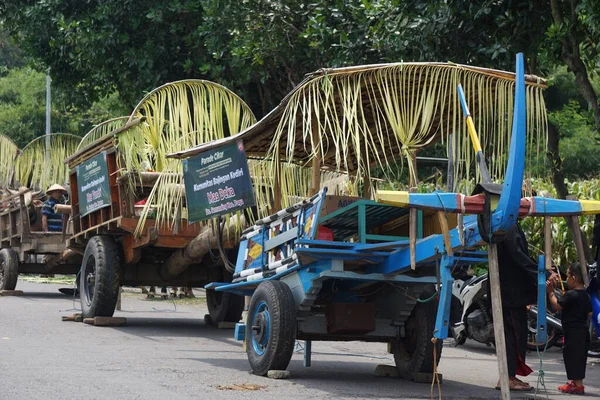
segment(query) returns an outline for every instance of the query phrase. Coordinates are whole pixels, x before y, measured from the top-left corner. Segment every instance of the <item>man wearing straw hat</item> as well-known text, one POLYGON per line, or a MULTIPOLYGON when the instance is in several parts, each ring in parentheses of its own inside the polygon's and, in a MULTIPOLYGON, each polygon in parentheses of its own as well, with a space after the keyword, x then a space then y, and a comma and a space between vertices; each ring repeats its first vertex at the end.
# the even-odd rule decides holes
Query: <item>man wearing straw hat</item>
POLYGON ((49 197, 44 203, 42 209, 42 230, 45 232, 61 232, 63 224, 62 219, 62 215, 54 212, 54 206, 57 204, 65 204, 65 200, 64 195, 67 195, 67 190, 59 184, 54 184, 48 188, 46 193, 49 197))

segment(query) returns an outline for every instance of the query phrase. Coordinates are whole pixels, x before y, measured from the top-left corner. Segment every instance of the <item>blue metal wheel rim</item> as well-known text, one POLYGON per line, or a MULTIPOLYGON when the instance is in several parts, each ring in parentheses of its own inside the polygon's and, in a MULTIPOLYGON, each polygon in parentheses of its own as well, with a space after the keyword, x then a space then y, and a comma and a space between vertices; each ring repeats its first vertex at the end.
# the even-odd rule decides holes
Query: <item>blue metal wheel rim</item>
POLYGON ((264 323, 264 333, 260 341, 256 339, 256 336, 252 332, 252 343, 254 351, 257 355, 262 356, 266 352, 266 348, 268 344, 270 335, 270 318, 269 307, 265 301, 260 301, 255 308, 255 310, 251 326, 252 328, 256 325, 259 315, 262 316, 264 323))

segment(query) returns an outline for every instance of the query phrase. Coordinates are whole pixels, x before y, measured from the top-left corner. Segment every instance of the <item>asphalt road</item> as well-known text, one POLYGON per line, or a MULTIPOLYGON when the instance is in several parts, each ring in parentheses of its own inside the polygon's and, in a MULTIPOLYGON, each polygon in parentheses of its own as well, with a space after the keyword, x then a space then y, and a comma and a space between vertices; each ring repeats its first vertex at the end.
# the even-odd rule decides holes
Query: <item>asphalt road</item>
MULTIPOLYGON (((393 357, 386 352, 386 345, 351 342, 313 342, 313 367, 303 368, 301 351, 295 354, 288 369, 292 375, 290 380, 275 380, 252 375, 240 342, 233 340, 233 330, 219 330, 204 324, 205 304, 200 300, 195 302, 149 301, 140 292, 124 294, 122 309, 114 315, 127 317, 128 325, 121 328, 96 327, 74 322, 61 322, 61 316, 72 314, 79 304, 56 290, 59 285, 29 283, 20 281, 17 288, 26 291, 22 297, 0 297, 0 400, 23 399, 179 399, 246 399, 283 398, 287 399, 374 398, 430 399, 430 384, 419 384, 394 378, 374 376, 375 367, 379 364, 393 365, 393 357)), ((465 346, 458 348, 444 347, 439 370, 443 375, 442 399, 478 399, 499 398, 500 393, 492 388, 497 382, 497 365, 493 349, 468 341, 465 346)), ((600 359, 589 359, 586 397, 559 394, 555 388, 566 381, 560 348, 547 350, 543 366, 549 399, 600 397, 600 359)), ((536 354, 528 354, 529 365, 537 371, 538 367, 536 354)), ((534 385, 538 377, 535 373, 526 379, 534 385)), ((534 398, 532 393, 512 398, 534 398)), ((537 398, 547 398, 542 392, 537 398)))

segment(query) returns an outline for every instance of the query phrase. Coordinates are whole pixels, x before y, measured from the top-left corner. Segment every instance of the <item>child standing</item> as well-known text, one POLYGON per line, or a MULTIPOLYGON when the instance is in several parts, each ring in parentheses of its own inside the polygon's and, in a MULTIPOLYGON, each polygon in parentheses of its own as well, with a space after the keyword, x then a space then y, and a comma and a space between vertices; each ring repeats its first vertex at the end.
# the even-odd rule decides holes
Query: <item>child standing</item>
POLYGON ((561 316, 564 338, 563 355, 567 376, 570 381, 566 384, 558 387, 559 391, 574 394, 584 394, 585 389, 583 385, 587 359, 587 353, 590 345, 589 326, 590 317, 592 312, 591 299, 584 287, 582 271, 579 264, 575 263, 568 268, 567 275, 567 286, 569 290, 558 300, 555 294, 552 282, 547 282, 547 290, 550 305, 556 310, 562 310, 561 316))

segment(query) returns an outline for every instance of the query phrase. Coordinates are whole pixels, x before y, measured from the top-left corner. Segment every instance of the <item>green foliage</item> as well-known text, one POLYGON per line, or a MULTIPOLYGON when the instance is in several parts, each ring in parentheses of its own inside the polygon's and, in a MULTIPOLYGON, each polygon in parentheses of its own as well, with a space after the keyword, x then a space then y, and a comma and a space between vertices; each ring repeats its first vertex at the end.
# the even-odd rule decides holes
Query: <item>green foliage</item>
MULTIPOLYGON (((578 260, 575 245, 570 231, 564 218, 552 218, 552 249, 553 263, 564 267, 578 260)), ((521 224, 528 237, 531 254, 542 254, 544 246, 543 245, 543 218, 523 218, 521 224)), ((572 182, 566 182, 570 193, 579 199, 600 200, 600 179, 596 178, 595 179, 572 182)), ((538 196, 548 192, 551 197, 556 197, 556 192, 552 184, 546 181, 532 181, 532 187, 538 192, 538 196)), ((594 216, 581 216, 579 219, 582 230, 587 237, 589 244, 591 239, 594 221, 594 216)))
MULTIPOLYGON (((0 133, 9 137, 21 148, 35 138, 45 134, 46 81, 45 74, 38 72, 27 67, 11 69, 5 76, 0 77, 0 133)), ((70 132, 81 135, 88 131, 94 125, 110 118, 114 115, 122 115, 130 113, 115 92, 94 103, 87 109, 82 109, 70 104, 68 92, 54 91, 52 94, 51 125, 53 132, 70 132)))
POLYGON ((0 133, 10 137, 21 148, 38 136, 44 133, 45 125, 45 76, 28 68, 10 70, 5 77, 0 77, 0 133))

